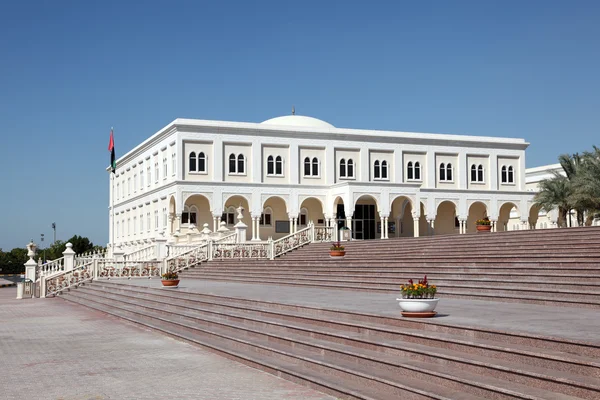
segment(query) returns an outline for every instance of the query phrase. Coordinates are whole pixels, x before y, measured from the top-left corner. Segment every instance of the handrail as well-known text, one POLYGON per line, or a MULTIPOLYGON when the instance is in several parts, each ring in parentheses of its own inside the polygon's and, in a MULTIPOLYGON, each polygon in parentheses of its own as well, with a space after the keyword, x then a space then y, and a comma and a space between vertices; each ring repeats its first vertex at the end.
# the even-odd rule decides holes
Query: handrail
POLYGON ((55 296, 65 290, 75 286, 78 286, 82 283, 93 280, 94 275, 93 268, 89 268, 94 265, 94 261, 89 261, 76 267, 70 271, 60 271, 59 273, 48 276, 42 277, 41 297, 45 297, 51 295, 55 296))
POLYGON ((135 261, 150 260, 156 257, 155 253, 156 245, 150 245, 145 247, 124 255, 124 259, 127 261, 135 261))
POLYGON ((312 238, 314 237, 314 225, 310 224, 306 227, 296 232, 291 234, 272 242, 271 246, 270 258, 273 259, 288 252, 312 242, 312 238))
POLYGON ((214 243, 234 243, 236 242, 237 234, 236 232, 230 234, 213 240, 214 243))
POLYGON ((63 257, 56 259, 46 263, 47 264, 38 265, 38 271, 40 276, 45 276, 50 275, 56 272, 64 270, 65 257, 63 257))
POLYGON ((261 242, 247 242, 245 243, 213 243, 211 251, 211 259, 259 259, 270 258, 271 242, 267 243, 261 242))
POLYGON ((173 255, 166 259, 167 270, 171 272, 178 272, 185 269, 209 259, 210 249, 210 243, 205 243, 179 254, 173 255))

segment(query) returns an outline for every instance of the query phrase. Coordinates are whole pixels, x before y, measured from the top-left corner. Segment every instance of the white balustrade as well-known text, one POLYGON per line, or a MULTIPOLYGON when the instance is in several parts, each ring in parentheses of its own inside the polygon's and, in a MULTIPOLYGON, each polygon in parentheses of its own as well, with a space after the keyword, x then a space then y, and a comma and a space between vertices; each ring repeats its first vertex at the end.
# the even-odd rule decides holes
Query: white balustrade
POLYGON ((124 255, 125 261, 147 261, 152 260, 156 258, 156 246, 155 244, 145 247, 124 255))
MULTIPOLYGON (((210 243, 207 243, 199 246, 187 246, 192 248, 178 254, 172 255, 169 256, 166 261, 166 267, 169 272, 177 272, 189 268, 202 262, 208 260, 210 243)), ((183 246, 177 246, 177 250, 180 247, 185 247, 183 246)))
POLYGON ((125 261, 105 260, 97 260, 96 262, 98 266, 96 271, 94 273, 95 278, 100 279, 104 278, 108 279, 115 278, 148 278, 161 276, 161 262, 157 261, 125 261))
POLYGON ((235 231, 234 233, 224 236, 217 238, 212 241, 215 243, 221 243, 225 244, 232 243, 236 243, 237 234, 235 231))
POLYGON ((334 227, 327 227, 323 226, 317 227, 315 225, 314 229, 313 242, 330 242, 335 240, 334 235, 334 227))
POLYGON ((260 259, 269 258, 269 243, 212 243, 212 259, 260 259))
POLYGON ((84 282, 91 281, 94 277, 94 270, 93 272, 94 261, 89 261, 76 266, 72 271, 60 271, 50 276, 45 276, 41 278, 41 292, 40 296, 44 297, 56 295, 63 291, 63 290, 78 286, 84 282))
POLYGON ((38 276, 42 277, 52 275, 60 271, 64 271, 64 265, 65 261, 63 256, 61 258, 47 262, 47 263, 38 266, 38 276))
POLYGON ((270 258, 272 259, 288 252, 312 242, 314 233, 314 225, 311 224, 305 228, 294 233, 279 239, 271 243, 272 247, 272 254, 270 258))

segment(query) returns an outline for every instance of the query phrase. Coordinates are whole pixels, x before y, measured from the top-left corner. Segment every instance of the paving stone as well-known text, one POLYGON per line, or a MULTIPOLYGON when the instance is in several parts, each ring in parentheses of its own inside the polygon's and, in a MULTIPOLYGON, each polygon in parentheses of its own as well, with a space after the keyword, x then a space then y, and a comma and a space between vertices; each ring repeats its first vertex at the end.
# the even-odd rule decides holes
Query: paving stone
POLYGON ((0 289, 0 370, 5 372, 0 384, 0 398, 8 400, 39 399, 78 400, 129 399, 183 399, 230 400, 334 399, 329 396, 246 366, 197 347, 111 316, 57 299, 38 299, 16 300, 15 288, 0 289))

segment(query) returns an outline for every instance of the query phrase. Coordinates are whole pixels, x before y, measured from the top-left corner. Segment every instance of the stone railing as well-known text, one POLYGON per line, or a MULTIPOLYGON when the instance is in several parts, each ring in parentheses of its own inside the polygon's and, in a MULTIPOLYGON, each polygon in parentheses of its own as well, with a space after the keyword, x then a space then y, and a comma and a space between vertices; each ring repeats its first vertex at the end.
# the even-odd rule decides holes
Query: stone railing
POLYGON ((147 261, 118 261, 105 259, 103 260, 95 260, 94 262, 96 266, 93 271, 94 279, 131 278, 143 278, 160 277, 162 272, 161 267, 162 262, 153 260, 147 261))
POLYGON ((156 245, 153 244, 124 255, 124 259, 127 261, 132 261, 151 260, 156 258, 155 249, 156 251, 156 245))
POLYGON ((267 243, 212 243, 212 255, 211 259, 265 259, 270 258, 271 242, 267 243))
POLYGON ((38 270, 37 272, 39 277, 48 276, 64 270, 65 262, 65 256, 55 260, 50 261, 45 264, 38 265, 38 270))
POLYGON ((232 243, 236 243, 237 239, 237 233, 235 232, 231 234, 229 234, 227 235, 213 240, 214 243, 221 243, 225 244, 232 243))
POLYGON ((189 252, 199 247, 206 246, 208 242, 200 242, 202 243, 185 244, 169 245, 168 248, 168 259, 173 258, 189 252))
POLYGON ((198 246, 191 246, 192 248, 178 254, 172 255, 166 259, 166 269, 171 272, 177 272, 189 268, 209 259, 210 249, 210 243, 198 246))
POLYGON ((314 225, 311 224, 305 228, 272 242, 271 243, 272 248, 270 256, 270 259, 272 259, 288 252, 312 242, 313 238, 314 230, 314 225))
POLYGON ((91 251, 82 253, 75 256, 76 261, 77 260, 81 259, 82 260, 91 260, 97 258, 106 258, 106 251, 102 250, 98 250, 96 251, 91 251))
POLYGON ((334 227, 321 227, 323 226, 317 227, 315 225, 314 229, 313 238, 313 242, 329 242, 334 241, 336 240, 334 227))
POLYGON ((49 276, 45 276, 41 278, 40 297, 54 296, 71 287, 76 287, 85 282, 92 281, 94 277, 94 261, 86 261, 88 262, 82 263, 70 271, 61 271, 49 276))

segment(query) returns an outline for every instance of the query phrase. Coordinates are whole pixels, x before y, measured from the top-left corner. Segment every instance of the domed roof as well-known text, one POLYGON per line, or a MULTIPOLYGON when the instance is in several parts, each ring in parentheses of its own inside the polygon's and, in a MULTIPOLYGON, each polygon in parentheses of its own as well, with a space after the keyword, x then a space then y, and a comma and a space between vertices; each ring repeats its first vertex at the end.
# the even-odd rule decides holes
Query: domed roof
POLYGON ((292 126, 301 127, 324 128, 334 128, 334 126, 322 120, 311 117, 306 116, 294 115, 289 115, 285 116, 282 116, 270 119, 263 122, 260 124, 271 125, 275 125, 292 126))

